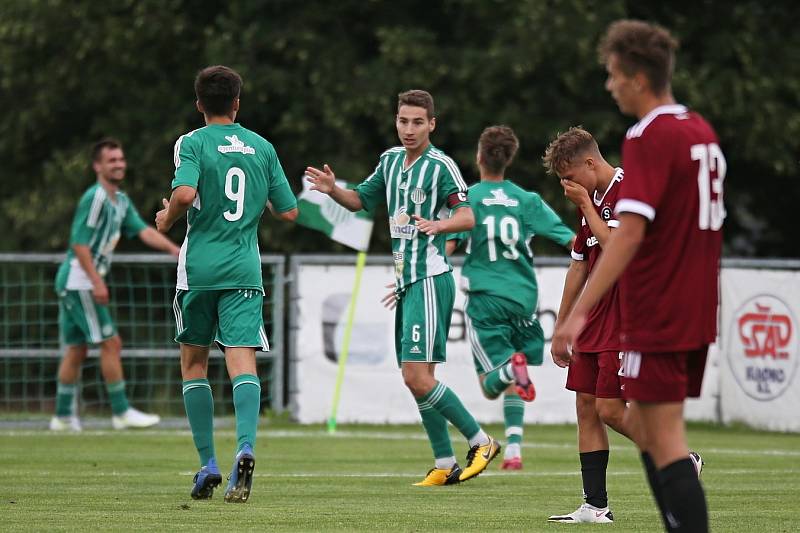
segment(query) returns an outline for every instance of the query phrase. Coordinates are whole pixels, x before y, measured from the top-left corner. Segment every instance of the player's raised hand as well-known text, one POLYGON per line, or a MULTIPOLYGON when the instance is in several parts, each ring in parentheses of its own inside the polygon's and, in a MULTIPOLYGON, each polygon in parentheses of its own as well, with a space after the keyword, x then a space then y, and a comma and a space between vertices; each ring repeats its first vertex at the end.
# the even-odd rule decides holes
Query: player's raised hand
POLYGON ((592 204, 587 190, 581 185, 571 180, 565 179, 561 179, 560 182, 568 199, 579 208, 588 207, 592 204))
POLYGON ((170 228, 167 224, 167 213, 170 205, 168 199, 162 198, 163 209, 157 212, 155 218, 156 229, 162 233, 166 233, 170 228))
POLYGON ((398 296, 395 291, 396 283, 392 283, 387 285, 386 284, 386 288, 391 288, 392 290, 384 296, 381 300, 382 305, 386 308, 390 310, 394 310, 397 306, 398 296))
POLYGON ((322 170, 309 166, 306 170, 306 178, 312 185, 310 189, 318 191, 325 194, 329 194, 332 192, 335 185, 335 175, 330 167, 325 163, 322 170))
POLYGON ((416 221, 416 225, 420 231, 428 235, 436 235, 442 232, 441 227, 440 221, 434 221, 423 218, 417 215, 412 215, 412 218, 416 221))

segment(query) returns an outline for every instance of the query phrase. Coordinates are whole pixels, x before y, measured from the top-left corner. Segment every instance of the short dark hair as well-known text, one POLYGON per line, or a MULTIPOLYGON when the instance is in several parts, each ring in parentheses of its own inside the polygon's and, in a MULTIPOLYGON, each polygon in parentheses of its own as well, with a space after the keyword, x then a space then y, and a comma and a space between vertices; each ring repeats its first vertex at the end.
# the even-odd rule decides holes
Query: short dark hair
POLYGON ((480 136, 478 147, 482 166, 487 170, 495 174, 499 174, 503 173, 506 167, 510 165, 519 147, 519 141, 513 130, 509 126, 499 125, 485 128, 480 136))
POLYGON ((120 141, 114 138, 107 137, 98 141, 92 146, 91 151, 91 158, 92 162, 96 162, 100 161, 102 152, 105 149, 122 149, 122 145, 120 141))
POLYGON ((225 116, 231 113, 235 100, 239 98, 243 83, 241 76, 236 72, 228 67, 220 65, 206 67, 198 72, 194 83, 195 93, 205 113, 210 116, 225 116))
POLYGON ((649 81, 651 90, 657 95, 663 94, 669 87, 675 63, 675 52, 678 47, 678 41, 663 27, 637 20, 626 20, 617 21, 611 24, 599 44, 598 50, 601 61, 605 63, 611 54, 615 54, 619 60, 620 67, 626 75, 632 76, 641 71, 649 81))
POLYGON ((599 154, 599 148, 596 141, 590 133, 579 126, 575 127, 571 127, 565 132, 558 135, 548 146, 543 157, 543 164, 548 174, 550 174, 558 176, 573 165, 578 157, 588 152, 595 154, 599 154))
POLYGON ((426 91, 422 90, 410 90, 398 94, 398 113, 402 105, 420 107, 426 109, 427 118, 430 119, 434 117, 434 103, 432 95, 426 91))

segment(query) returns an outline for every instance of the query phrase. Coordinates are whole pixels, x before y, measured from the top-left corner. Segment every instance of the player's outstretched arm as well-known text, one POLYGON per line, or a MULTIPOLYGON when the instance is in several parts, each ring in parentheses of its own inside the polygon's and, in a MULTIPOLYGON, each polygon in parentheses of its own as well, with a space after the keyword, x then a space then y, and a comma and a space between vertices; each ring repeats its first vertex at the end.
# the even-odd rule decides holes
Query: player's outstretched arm
POLYGON ((356 191, 342 188, 335 184, 336 177, 331 168, 325 163, 322 170, 309 166, 306 170, 306 178, 311 184, 311 190, 315 190, 328 195, 335 201, 347 209, 353 212, 363 209, 361 199, 356 191))
POLYGON ((164 251, 176 257, 180 254, 180 248, 176 245, 168 238, 160 233, 151 226, 147 226, 139 232, 138 236, 140 240, 153 249, 164 251))
POLYGON ((184 215, 192 204, 196 196, 196 189, 186 185, 180 185, 173 190, 169 201, 162 199, 164 209, 157 212, 155 220, 157 230, 162 233, 169 231, 176 221, 184 215))
POLYGON ((273 207, 271 201, 267 205, 270 212, 277 219, 289 222, 294 222, 299 214, 299 210, 296 207, 287 211, 281 212, 276 212, 273 207))
POLYGON ((442 220, 430 220, 414 215, 411 217, 415 220, 419 230, 427 235, 435 235, 443 233, 458 233, 471 230, 475 224, 475 219, 471 207, 467 206, 463 206, 455 209, 453 215, 449 218, 442 220))
MULTIPOLYGON (((565 320, 571 310, 573 305, 585 283, 588 276, 588 262, 572 259, 565 280, 564 287, 556 321, 556 327, 565 320)), ((556 365, 563 368, 569 364, 571 353, 570 347, 560 339, 559 340, 553 339, 551 346, 551 354, 556 365)))

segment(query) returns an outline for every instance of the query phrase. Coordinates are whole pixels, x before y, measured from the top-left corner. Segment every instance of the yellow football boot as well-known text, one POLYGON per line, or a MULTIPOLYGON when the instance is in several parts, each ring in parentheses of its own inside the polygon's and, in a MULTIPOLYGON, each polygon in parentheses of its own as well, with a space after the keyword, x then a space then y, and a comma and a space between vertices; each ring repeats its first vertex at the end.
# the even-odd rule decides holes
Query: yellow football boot
POLYGON ((501 447, 500 443, 489 435, 489 442, 485 445, 475 445, 467 452, 467 465, 463 470, 459 478, 460 481, 465 481, 477 476, 484 471, 490 462, 497 456, 500 451, 501 447))
POLYGON ((438 486, 455 484, 459 483, 459 477, 462 472, 461 468, 456 464, 450 469, 440 469, 434 468, 429 470, 425 478, 421 481, 413 484, 415 486, 438 486))

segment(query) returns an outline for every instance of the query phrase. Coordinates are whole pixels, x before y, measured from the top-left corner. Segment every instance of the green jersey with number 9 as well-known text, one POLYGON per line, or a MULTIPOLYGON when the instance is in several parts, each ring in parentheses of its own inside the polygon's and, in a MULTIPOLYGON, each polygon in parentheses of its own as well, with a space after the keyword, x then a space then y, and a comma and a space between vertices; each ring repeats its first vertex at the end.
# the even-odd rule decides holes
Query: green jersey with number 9
POLYGON ((273 146, 257 134, 235 123, 226 125, 209 125, 181 136, 176 142, 174 150, 175 176, 172 182, 172 189, 183 185, 195 188, 197 195, 187 214, 187 233, 181 248, 178 264, 177 289, 189 290, 254 289, 263 292, 263 287, 257 235, 259 221, 268 202, 278 214, 296 208, 296 202, 273 146))
POLYGON ((507 180, 497 182, 483 181, 469 187, 468 199, 475 216, 475 225, 469 234, 469 242, 462 272, 462 288, 469 292, 481 292, 506 299, 516 303, 520 314, 529 315, 537 310, 538 288, 533 267, 533 255, 530 245, 531 238, 535 235, 541 235, 563 246, 570 242, 574 234, 544 200, 537 193, 527 191, 507 180))

